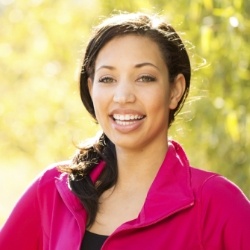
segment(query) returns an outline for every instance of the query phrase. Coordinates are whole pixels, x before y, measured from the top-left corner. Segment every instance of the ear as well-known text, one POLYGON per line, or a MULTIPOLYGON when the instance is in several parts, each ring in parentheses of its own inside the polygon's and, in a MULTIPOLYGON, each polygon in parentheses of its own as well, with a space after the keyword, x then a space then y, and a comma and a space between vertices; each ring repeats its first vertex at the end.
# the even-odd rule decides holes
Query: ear
POLYGON ((175 109, 177 106, 179 102, 182 97, 185 90, 186 84, 185 78, 183 74, 178 74, 175 79, 173 84, 171 84, 170 98, 169 107, 171 109, 175 109))
POLYGON ((89 92, 92 99, 92 91, 93 85, 93 81, 89 76, 87 80, 88 88, 89 92))

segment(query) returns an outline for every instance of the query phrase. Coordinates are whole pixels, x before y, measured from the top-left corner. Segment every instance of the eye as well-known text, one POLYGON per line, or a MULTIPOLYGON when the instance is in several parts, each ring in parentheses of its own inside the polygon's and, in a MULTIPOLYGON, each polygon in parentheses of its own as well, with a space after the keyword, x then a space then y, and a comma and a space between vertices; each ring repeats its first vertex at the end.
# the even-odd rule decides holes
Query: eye
POLYGON ((108 76, 103 76, 105 77, 101 77, 99 80, 99 82, 104 83, 111 83, 115 82, 115 78, 114 80, 113 78, 108 76))
POLYGON ((137 81, 142 82, 152 82, 156 81, 156 78, 150 75, 142 75, 142 77, 141 75, 137 81))

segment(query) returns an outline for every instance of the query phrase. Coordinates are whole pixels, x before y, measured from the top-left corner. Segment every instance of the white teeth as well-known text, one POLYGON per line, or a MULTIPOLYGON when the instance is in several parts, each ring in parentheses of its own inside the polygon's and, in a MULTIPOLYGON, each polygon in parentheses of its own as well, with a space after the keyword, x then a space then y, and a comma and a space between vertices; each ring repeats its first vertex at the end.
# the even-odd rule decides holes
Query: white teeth
POLYGON ((125 114, 126 115, 118 114, 114 114, 113 117, 115 120, 124 121, 129 121, 138 120, 143 118, 143 116, 139 115, 125 114))
POLYGON ((133 117, 127 114, 125 116, 125 120, 129 120, 133 119, 132 118, 133 117), (130 118, 131 118, 131 119, 130 119, 130 118))
POLYGON ((128 125, 135 123, 137 121, 126 121, 116 120, 116 123, 120 125, 125 125, 123 126, 128 125))

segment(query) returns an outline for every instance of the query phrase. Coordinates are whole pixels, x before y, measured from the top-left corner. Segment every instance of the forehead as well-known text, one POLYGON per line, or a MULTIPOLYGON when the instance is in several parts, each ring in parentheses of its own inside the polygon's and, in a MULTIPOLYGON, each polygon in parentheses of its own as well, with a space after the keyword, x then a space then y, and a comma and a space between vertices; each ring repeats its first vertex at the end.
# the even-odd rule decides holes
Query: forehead
POLYGON ((145 36, 133 34, 124 35, 115 37, 105 44, 100 50, 97 56, 96 60, 96 64, 113 62, 114 60, 120 63, 121 61, 125 62, 128 61, 131 63, 139 61, 152 61, 157 64, 165 64, 162 53, 157 43, 150 38, 145 36))
POLYGON ((116 46, 123 45, 121 46, 127 47, 129 43, 130 46, 132 42, 135 46, 132 47, 132 48, 139 44, 141 47, 141 49, 143 49, 143 45, 150 45, 150 47, 153 47, 159 50, 159 47, 157 43, 147 36, 146 35, 132 34, 122 34, 124 35, 119 35, 114 37, 110 40, 104 44, 104 45, 100 50, 99 52, 106 48, 112 45, 114 50, 116 46))

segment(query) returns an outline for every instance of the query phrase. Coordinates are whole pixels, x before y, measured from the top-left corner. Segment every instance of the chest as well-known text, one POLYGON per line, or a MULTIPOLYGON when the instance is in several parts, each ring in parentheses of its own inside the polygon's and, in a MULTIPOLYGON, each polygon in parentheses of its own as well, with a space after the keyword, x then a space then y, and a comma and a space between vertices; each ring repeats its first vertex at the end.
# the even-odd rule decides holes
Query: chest
POLYGON ((104 235, 109 235, 113 233, 118 227, 126 222, 133 220, 137 218, 145 202, 146 196, 146 192, 127 192, 108 191, 101 197, 97 214, 96 219, 94 223, 91 227, 90 230, 93 232, 104 235))
POLYGON ((112 249, 116 249, 123 250, 127 249, 134 250, 139 249, 150 250, 154 249, 161 250, 171 249, 178 250, 188 249, 197 250, 202 249, 198 220, 196 215, 190 211, 183 211, 178 214, 164 218, 158 221, 153 221, 149 224, 142 227, 135 225, 133 221, 124 224, 113 234, 108 238, 103 246, 102 250, 112 249), (130 224, 134 225, 134 227, 130 224))

